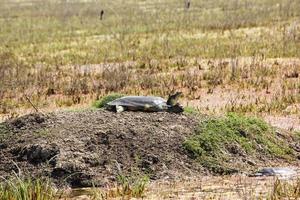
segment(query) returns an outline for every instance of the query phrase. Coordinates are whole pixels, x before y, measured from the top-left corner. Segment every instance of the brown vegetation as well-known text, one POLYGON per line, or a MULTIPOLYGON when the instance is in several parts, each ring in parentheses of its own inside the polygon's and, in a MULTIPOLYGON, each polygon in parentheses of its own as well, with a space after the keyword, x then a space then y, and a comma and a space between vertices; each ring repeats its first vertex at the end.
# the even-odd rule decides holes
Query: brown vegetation
MULTIPOLYGON (((113 92, 128 94, 148 94, 165 96, 172 90, 182 90, 187 100, 200 99, 207 95, 215 93, 219 87, 227 94, 224 88, 235 91, 237 97, 233 100, 227 99, 228 105, 219 107, 222 109, 243 112, 283 112, 289 105, 299 104, 299 59, 276 59, 280 57, 299 57, 299 5, 296 0, 274 1, 267 0, 246 2, 227 1, 225 2, 213 1, 209 3, 205 1, 192 2, 192 6, 187 11, 182 4, 175 1, 161 2, 161 1, 138 3, 131 1, 121 4, 117 1, 92 2, 79 2, 51 1, 14 3, 10 1, 3 1, 0 5, 1 14, 0 47, 0 114, 9 117, 15 117, 31 106, 25 96, 29 97, 32 102, 38 109, 65 107, 89 104, 100 96, 113 92), (98 14, 105 11, 105 17, 100 22, 98 14), (257 98, 244 102, 249 96, 256 96, 257 98)), ((194 106, 203 106, 202 101, 194 106)))

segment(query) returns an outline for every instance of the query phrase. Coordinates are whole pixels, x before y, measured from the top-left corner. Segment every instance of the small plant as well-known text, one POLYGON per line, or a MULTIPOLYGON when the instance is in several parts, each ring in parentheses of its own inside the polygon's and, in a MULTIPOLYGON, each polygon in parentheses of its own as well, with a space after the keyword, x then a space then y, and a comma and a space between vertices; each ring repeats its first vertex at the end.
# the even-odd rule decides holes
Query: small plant
POLYGON ((114 94, 110 94, 103 97, 99 100, 95 101, 93 104, 93 106, 97 108, 101 108, 105 106, 107 103, 119 98, 125 96, 122 94, 112 93, 114 94))
POLYGON ((147 176, 135 179, 131 177, 127 177, 123 175, 118 175, 117 179, 118 181, 118 192, 120 195, 121 196, 126 196, 128 195, 137 198, 143 197, 146 187, 149 181, 149 177, 147 176))
POLYGON ((118 183, 118 190, 121 196, 123 196, 130 195, 131 193, 131 189, 130 185, 129 180, 126 176, 122 175, 118 175, 117 177, 118 183))
POLYGON ((137 180, 136 181, 133 186, 132 189, 132 193, 133 197, 138 198, 140 198, 144 196, 144 193, 146 189, 147 185, 149 182, 149 177, 147 176, 145 176, 137 180))

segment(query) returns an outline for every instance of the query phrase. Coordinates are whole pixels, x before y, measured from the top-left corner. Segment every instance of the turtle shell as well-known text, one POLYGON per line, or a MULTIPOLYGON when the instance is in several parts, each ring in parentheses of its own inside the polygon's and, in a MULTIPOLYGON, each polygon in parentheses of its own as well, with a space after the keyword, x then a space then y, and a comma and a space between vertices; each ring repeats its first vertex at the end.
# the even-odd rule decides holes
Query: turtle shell
POLYGON ((108 103, 106 103, 110 106, 121 106, 125 107, 130 110, 141 110, 158 111, 162 111, 167 109, 168 107, 166 103, 166 100, 160 97, 148 96, 124 96, 126 97, 119 98, 115 100, 108 103))
POLYGON ((264 168, 258 171, 255 175, 258 176, 292 176, 297 174, 297 173, 294 169, 290 168, 285 168, 275 167, 273 168, 264 168))

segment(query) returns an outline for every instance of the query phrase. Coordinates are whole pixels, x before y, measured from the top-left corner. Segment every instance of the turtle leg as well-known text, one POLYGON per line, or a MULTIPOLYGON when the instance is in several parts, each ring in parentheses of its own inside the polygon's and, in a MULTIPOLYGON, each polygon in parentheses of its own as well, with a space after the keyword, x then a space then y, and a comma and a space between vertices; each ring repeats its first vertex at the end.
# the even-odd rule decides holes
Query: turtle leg
POLYGON ((109 111, 115 111, 115 107, 113 106, 106 105, 104 108, 109 111))
POLYGON ((119 113, 124 111, 126 109, 122 106, 117 105, 116 108, 116 112, 119 113))

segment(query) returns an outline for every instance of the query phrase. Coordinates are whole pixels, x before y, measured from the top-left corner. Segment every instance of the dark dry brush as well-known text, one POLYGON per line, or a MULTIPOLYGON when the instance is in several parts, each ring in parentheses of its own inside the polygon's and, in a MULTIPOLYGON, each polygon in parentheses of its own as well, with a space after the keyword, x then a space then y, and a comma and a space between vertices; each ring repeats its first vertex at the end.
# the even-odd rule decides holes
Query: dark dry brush
MULTIPOLYGON (((211 122, 207 117, 188 114, 156 113, 131 112, 115 113, 100 109, 74 112, 61 112, 44 115, 40 114, 33 114, 2 123, 0 128, 1 132, 0 148, 1 152, 0 169, 1 175, 5 177, 15 173, 27 176, 50 178, 58 185, 69 185, 73 187, 82 187, 96 185, 103 186, 115 181, 117 176, 148 176, 152 179, 173 178, 182 178, 188 176, 200 176, 207 174, 209 170, 214 173, 223 173, 215 170, 206 164, 211 160, 198 160, 191 156, 191 149, 187 149, 186 142, 190 142, 195 137, 200 138, 201 131, 196 132, 200 120, 203 124, 211 122)), ((262 166, 269 165, 279 165, 296 164, 299 150, 299 145, 290 133, 283 135, 278 133, 269 135, 273 141, 279 139, 289 150, 286 157, 276 153, 266 154, 263 160, 261 155, 246 151, 242 153, 238 151, 230 151, 234 147, 227 144, 236 138, 225 131, 226 136, 221 137, 219 132, 211 132, 212 137, 220 137, 224 142, 218 143, 214 152, 221 156, 220 151, 226 151, 224 167, 236 169, 228 172, 248 172, 262 166)), ((208 132, 203 132, 204 144, 198 144, 201 149, 215 141, 206 137, 208 132)), ((268 148, 263 142, 252 148, 268 148)), ((206 154, 206 159, 213 159, 214 153, 206 154)), ((244 141, 235 140, 245 146, 244 141)), ((222 167, 222 162, 218 162, 219 166, 222 167)), ((241 131, 247 131, 247 127, 241 131)), ((200 140, 194 139, 196 143, 200 140)))

